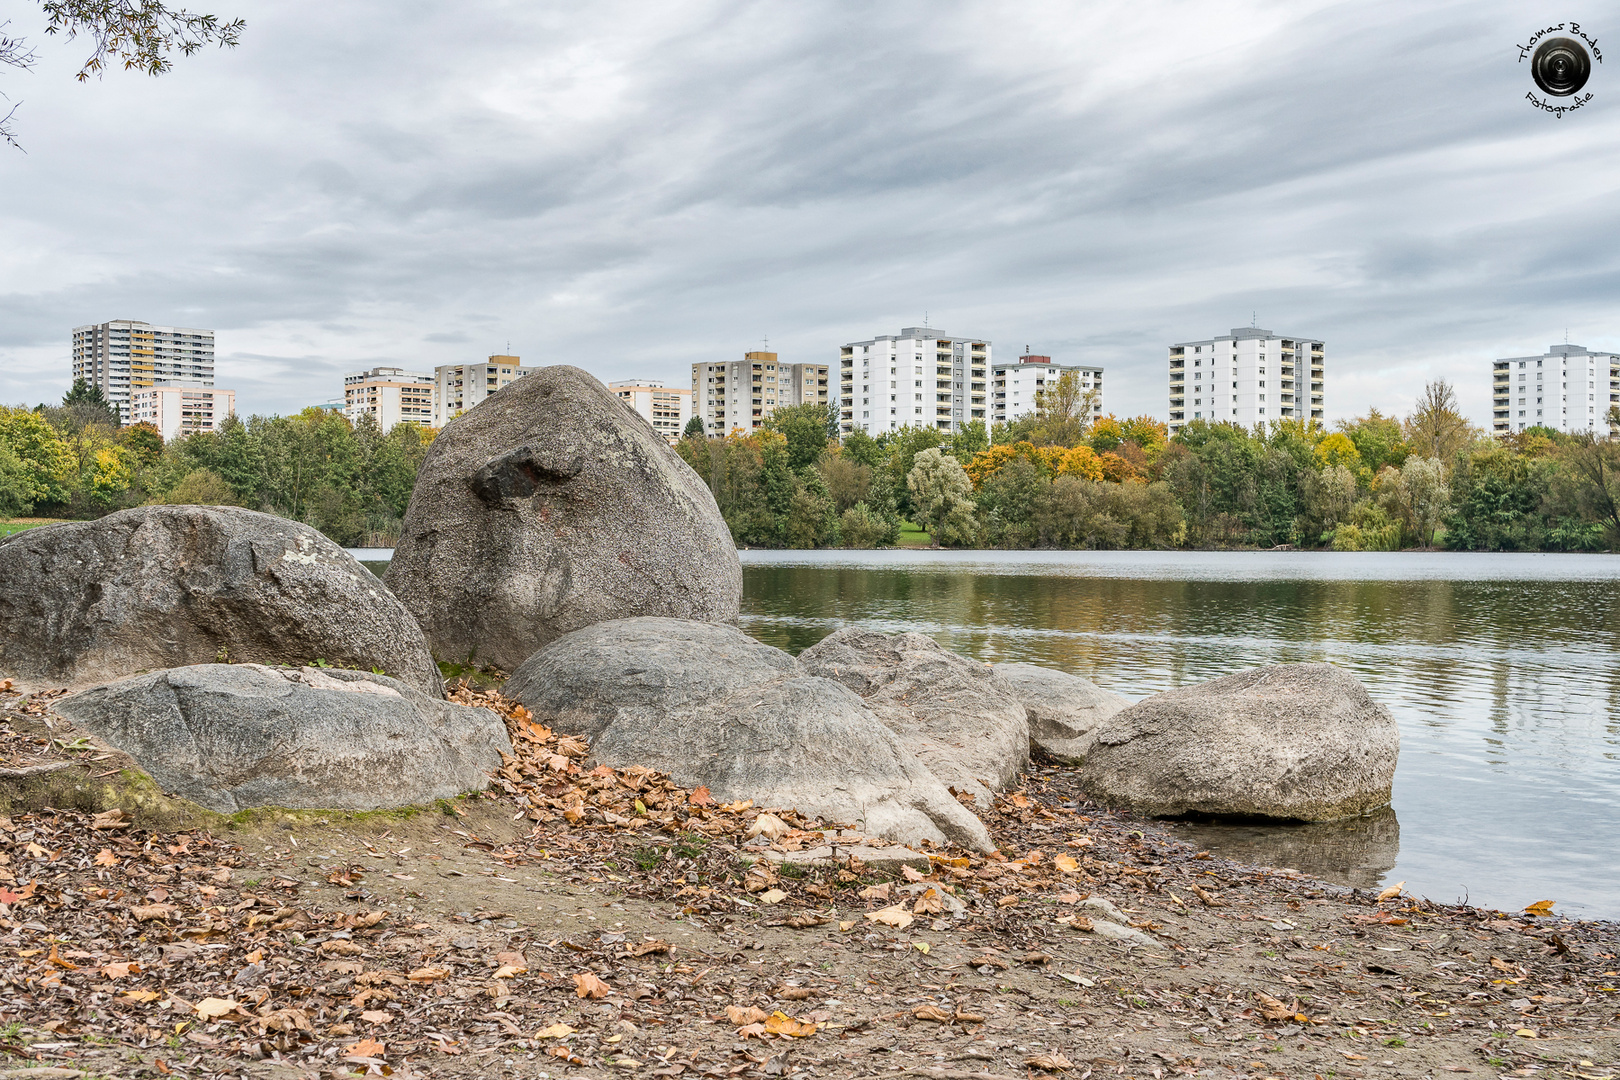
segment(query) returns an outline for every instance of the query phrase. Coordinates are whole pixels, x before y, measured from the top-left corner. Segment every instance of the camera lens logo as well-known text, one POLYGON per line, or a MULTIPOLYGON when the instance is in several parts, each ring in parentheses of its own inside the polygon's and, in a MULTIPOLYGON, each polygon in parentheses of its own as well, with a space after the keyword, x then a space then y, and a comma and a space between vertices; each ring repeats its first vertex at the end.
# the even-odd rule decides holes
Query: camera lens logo
POLYGON ((1529 61, 1530 73, 1539 94, 1534 90, 1526 91, 1525 99, 1535 108, 1558 118, 1589 105, 1595 95, 1590 89, 1582 93, 1593 73, 1594 64, 1602 65, 1603 55, 1595 36, 1576 22, 1561 23, 1536 30, 1527 40, 1517 45, 1519 64, 1529 61))
POLYGON ((1586 84, 1591 74, 1591 57, 1583 45, 1572 38, 1560 36, 1547 39, 1536 48, 1531 60, 1531 72, 1536 85, 1546 94, 1557 97, 1566 97, 1578 93, 1586 84))

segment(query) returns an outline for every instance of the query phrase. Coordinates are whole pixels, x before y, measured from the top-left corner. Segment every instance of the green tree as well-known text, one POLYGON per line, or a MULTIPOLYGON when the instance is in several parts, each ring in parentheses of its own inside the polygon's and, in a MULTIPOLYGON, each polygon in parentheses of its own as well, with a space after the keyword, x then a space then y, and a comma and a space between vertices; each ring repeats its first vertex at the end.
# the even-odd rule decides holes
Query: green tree
POLYGON ((937 546, 969 546, 977 540, 978 527, 971 482, 961 464, 936 446, 921 450, 914 457, 913 467, 907 475, 907 485, 915 509, 916 521, 930 533, 937 546))
POLYGON ((949 439, 949 452, 965 467, 976 454, 988 449, 991 444, 988 430, 983 420, 976 419, 967 423, 949 439))
POLYGON ((907 426, 889 434, 887 441, 886 469, 896 507, 902 516, 915 518, 915 507, 908 484, 908 479, 918 453, 931 448, 939 447, 944 441, 944 435, 934 427, 907 426))
POLYGON ((1411 417, 1405 423, 1405 436, 1416 452, 1427 458, 1441 461, 1449 470, 1456 457, 1474 438, 1474 429, 1458 410, 1455 390, 1443 379, 1427 383, 1411 417))
POLYGON ((702 416, 694 415, 688 421, 683 430, 683 437, 689 437, 704 438, 706 434, 706 426, 702 416))
POLYGON ((862 430, 856 429, 843 438, 841 450, 842 457, 867 466, 875 471, 880 468, 887 462, 889 437, 874 438, 862 430))
POLYGON ((797 472, 816 463, 827 447, 829 440, 827 429, 831 409, 826 403, 808 403, 803 405, 782 407, 775 410, 765 423, 766 429, 779 433, 786 439, 788 466, 797 472))
POLYGON ((142 467, 149 467, 158 463, 162 456, 164 441, 158 428, 150 422, 142 421, 123 428, 118 435, 120 444, 129 449, 142 467))
POLYGON ((210 469, 202 468, 191 471, 185 476, 158 501, 172 505, 236 505, 235 493, 226 481, 217 473, 210 469))

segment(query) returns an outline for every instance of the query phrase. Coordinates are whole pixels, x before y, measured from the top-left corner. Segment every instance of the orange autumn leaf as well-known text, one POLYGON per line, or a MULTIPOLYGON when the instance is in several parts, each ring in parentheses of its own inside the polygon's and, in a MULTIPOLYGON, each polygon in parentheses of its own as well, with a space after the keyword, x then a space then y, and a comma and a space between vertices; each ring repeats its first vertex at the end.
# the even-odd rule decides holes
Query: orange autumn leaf
POLYGON ((716 805, 708 787, 700 786, 691 793, 688 800, 689 805, 696 807, 711 807, 716 805))
POLYGON ((612 989, 609 985, 594 974, 588 971, 576 974, 572 977, 576 984, 576 993, 579 998, 600 999, 611 993, 612 989))
POLYGON ((1542 900, 1529 905, 1523 910, 1527 914, 1538 916, 1545 916, 1550 915, 1555 904, 1555 901, 1549 900, 1542 900))
POLYGON ((793 1037, 807 1037, 813 1035, 819 1028, 815 1022, 799 1020, 777 1011, 764 1021, 764 1028, 767 1033, 793 1037))
POLYGON ((104 965, 101 969, 104 976, 109 979, 117 979, 133 974, 138 974, 142 970, 138 962, 118 962, 104 965))
POLYGON ((1056 856, 1053 860, 1053 863, 1059 871, 1068 874, 1072 874, 1078 872, 1079 868, 1079 862, 1069 855, 1064 854, 1056 856))
POLYGON ((116 865, 119 861, 118 857, 109 849, 103 848, 93 859, 94 865, 105 867, 116 865))
POLYGON ((382 1056, 385 1050, 385 1044, 374 1039, 368 1038, 344 1048, 344 1056, 350 1058, 373 1058, 382 1056))

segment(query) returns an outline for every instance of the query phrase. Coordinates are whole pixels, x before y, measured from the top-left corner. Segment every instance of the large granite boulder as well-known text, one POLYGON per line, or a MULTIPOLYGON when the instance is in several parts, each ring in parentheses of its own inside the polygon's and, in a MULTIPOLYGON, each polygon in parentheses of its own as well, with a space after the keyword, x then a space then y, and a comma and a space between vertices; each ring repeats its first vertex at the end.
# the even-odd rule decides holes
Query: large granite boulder
POLYGON ((592 760, 614 767, 645 766, 669 773, 683 787, 705 786, 720 800, 750 799, 760 806, 792 807, 814 817, 859 824, 863 831, 904 843, 954 842, 985 851, 992 847, 985 827, 848 689, 832 681, 807 676, 793 656, 755 641, 732 626, 661 618, 638 618, 598 623, 557 639, 519 666, 504 691, 546 724, 590 740, 592 760))
POLYGON ((738 617, 742 573, 732 538, 707 487, 643 418, 590 375, 571 366, 543 367, 499 391, 448 425, 435 439, 422 466, 385 581, 422 625, 434 654, 442 659, 490 664, 511 671, 547 642, 592 623, 629 616, 656 616, 722 622, 738 617))
POLYGON ((950 788, 973 795, 976 807, 989 808, 995 792, 1011 784, 1029 758, 1029 725, 1026 712, 1009 681, 988 665, 950 653, 924 634, 887 635, 851 627, 838 630, 799 655, 806 672, 832 679, 854 691, 901 742, 950 788))
POLYGON ((503 722, 489 710, 460 706, 423 693, 395 679, 344 669, 277 669, 255 664, 204 664, 138 675, 63 698, 52 706, 61 717, 129 755, 165 789, 223 814, 258 806, 322 809, 365 810, 418 804, 483 788, 512 747, 503 722))
POLYGON ((419 626, 377 578, 331 541, 309 526, 243 508, 181 505, 133 508, 93 521, 52 524, 0 539, 0 675, 15 676, 20 685, 80 688, 143 671, 226 660, 297 666, 319 660, 331 665, 381 671, 425 693, 442 698, 442 682, 419 626))
POLYGON ((1094 798, 1155 816, 1208 815, 1307 821, 1336 821, 1388 806, 1400 743, 1398 727, 1388 709, 1372 700, 1362 683, 1329 664, 1294 664, 1258 668, 1150 697, 1118 713, 1097 727, 1078 775, 1094 798))
POLYGON ((1061 762, 1074 763, 1084 758, 1092 740, 1092 732, 1103 721, 1131 705, 1129 699, 1102 689, 1088 680, 1060 670, 1020 662, 993 665, 995 672, 1008 680, 1015 695, 1024 706, 1028 717, 1031 748, 1061 762))

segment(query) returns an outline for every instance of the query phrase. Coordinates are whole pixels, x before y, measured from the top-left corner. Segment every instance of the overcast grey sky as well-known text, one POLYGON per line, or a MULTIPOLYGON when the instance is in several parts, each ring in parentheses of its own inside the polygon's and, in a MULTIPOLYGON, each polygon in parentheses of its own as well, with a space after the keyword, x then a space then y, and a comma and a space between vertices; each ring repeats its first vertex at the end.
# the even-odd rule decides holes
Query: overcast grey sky
MULTIPOLYGON (((240 48, 187 58, 161 79, 121 72, 76 84, 84 43, 41 38, 36 71, 1 75, 27 154, 0 147, 0 402, 56 400, 67 387, 70 328, 115 317, 215 329, 220 385, 237 388, 241 412, 286 412, 341 395, 341 372, 383 362, 426 368, 510 349, 529 363, 573 363, 605 379, 648 377, 684 385, 692 361, 735 358, 767 336, 786 361, 831 361, 842 343, 921 323, 991 339, 999 357, 1031 349, 1107 368, 1110 411, 1166 416, 1166 345, 1249 324, 1327 341, 1329 419, 1377 408, 1404 413, 1427 378, 1451 378, 1475 421, 1489 420, 1488 361, 1562 341, 1620 349, 1620 70, 1595 69, 1590 107, 1557 120, 1522 100, 1531 82, 1514 46, 1548 21, 1573 19, 1620 48, 1620 11, 1610 3, 1211 2, 1003 3, 671 0, 585 3, 199 0, 198 7, 248 19, 240 48)), ((6 0, 11 33, 39 37, 38 4, 6 0)))

